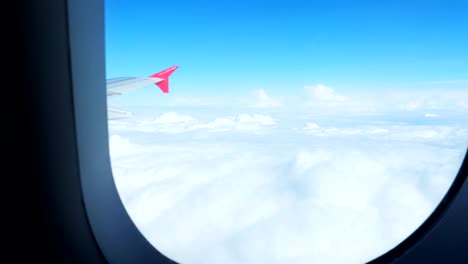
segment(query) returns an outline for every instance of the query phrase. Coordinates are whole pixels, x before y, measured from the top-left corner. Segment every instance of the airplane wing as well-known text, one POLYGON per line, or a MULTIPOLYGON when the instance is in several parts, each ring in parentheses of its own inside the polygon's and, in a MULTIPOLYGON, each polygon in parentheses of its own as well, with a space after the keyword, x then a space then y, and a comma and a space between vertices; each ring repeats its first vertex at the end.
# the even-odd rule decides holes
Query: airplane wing
POLYGON ((151 84, 156 84, 164 80, 160 78, 154 78, 148 77, 144 78, 132 77, 122 77, 120 78, 116 78, 108 79, 106 84, 107 86, 107 97, 111 97, 123 94, 133 90, 147 86, 151 84))
POLYGON ((123 110, 115 108, 108 107, 108 119, 111 120, 124 118, 131 117, 133 114, 130 112, 123 110))
MULTIPOLYGON (((120 95, 139 88, 142 88, 151 84, 155 84, 161 89, 163 93, 169 93, 169 77, 179 66, 174 66, 159 72, 147 77, 124 77, 107 79, 107 97, 109 98, 120 95)), ((112 108, 108 108, 108 119, 112 119, 123 118, 128 117, 132 115, 131 113, 120 109, 112 108)))

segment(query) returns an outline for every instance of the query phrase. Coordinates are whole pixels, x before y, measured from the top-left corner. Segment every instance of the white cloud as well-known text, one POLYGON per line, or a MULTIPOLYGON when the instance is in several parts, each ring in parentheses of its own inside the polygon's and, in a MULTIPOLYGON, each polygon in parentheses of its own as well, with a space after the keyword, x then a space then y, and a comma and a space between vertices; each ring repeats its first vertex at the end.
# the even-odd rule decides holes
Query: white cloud
POLYGON ((273 98, 267 94, 267 93, 264 89, 260 89, 255 91, 256 101, 252 106, 254 107, 261 108, 269 108, 282 106, 282 104, 279 99, 273 98))
POLYGON ((356 138, 358 137, 381 140, 392 140, 400 142, 438 142, 438 143, 454 145, 459 144, 465 144, 464 140, 468 140, 468 129, 463 127, 437 126, 409 125, 387 125, 383 127, 374 125, 370 126, 352 127, 320 127, 313 125, 316 123, 307 123, 300 131, 306 135, 321 137, 351 137, 356 138))
POLYGON ((406 111, 440 111, 440 110, 452 112, 452 113, 467 110, 463 107, 463 103, 468 97, 468 89, 451 89, 453 90, 443 89, 438 90, 435 89, 431 90, 416 90, 400 91, 402 90, 388 91, 380 95, 386 99, 381 104, 385 104, 390 110, 392 105, 397 105, 399 110, 406 111))
POLYGON ((458 101, 456 104, 457 106, 463 109, 468 109, 468 102, 462 101, 458 101))
POLYGON ((216 118, 214 121, 198 125, 197 128, 207 128, 213 131, 224 131, 229 130, 246 131, 250 131, 259 130, 263 128, 270 127, 276 124, 276 123, 269 115, 253 114, 240 114, 236 117, 224 117, 216 118))
POLYGON ((311 86, 305 86, 305 90, 307 95, 303 104, 305 107, 325 114, 340 115, 348 113, 375 113, 379 105, 376 105, 372 98, 367 93, 365 96, 359 95, 349 96, 345 96, 337 92, 332 88, 322 84, 319 84, 311 86))
POLYGON ((308 170, 316 166, 322 162, 330 161, 331 159, 331 154, 333 154, 329 151, 320 150, 312 152, 306 151, 307 150, 302 150, 297 153, 295 161, 295 166, 298 173, 303 173, 308 170))
POLYGON ((305 140, 298 146, 283 138, 271 138, 270 145, 265 145, 252 138, 240 141, 234 137, 231 141, 176 142, 137 146, 123 138, 110 141, 114 151, 125 142, 139 149, 140 153, 114 158, 113 167, 119 192, 130 215, 144 235, 163 253, 181 263, 364 263, 393 247, 411 233, 433 210, 449 186, 456 172, 461 153, 451 148, 434 148, 424 144, 410 145, 395 141, 390 144, 368 144, 364 141, 359 144, 340 144, 340 148, 332 147, 334 142, 321 139, 316 141, 305 140))
POLYGON ((430 113, 426 113, 424 116, 427 118, 436 118, 441 116, 438 114, 430 113))
POLYGON ((313 122, 308 122, 303 129, 306 130, 314 130, 319 128, 321 127, 317 124, 313 122))
POLYGON ((198 121, 191 116, 187 115, 181 115, 174 112, 168 112, 161 115, 151 120, 144 120, 140 121, 135 124, 130 124, 122 129, 128 130, 132 130, 150 132, 170 133, 173 134, 181 133, 193 130, 193 127, 198 121))
POLYGON ((199 131, 208 132, 231 131, 257 131, 275 126, 276 122, 271 116, 262 114, 249 114, 243 113, 236 116, 228 116, 218 117, 211 121, 201 121, 196 119, 189 115, 184 115, 173 112, 167 112, 169 113, 164 113, 154 119, 147 119, 139 121, 135 123, 115 122, 111 123, 111 129, 118 131, 131 131, 150 132, 170 134, 176 134, 199 131))
POLYGON ((333 89, 324 85, 320 84, 312 86, 306 86, 305 89, 310 93, 312 101, 319 101, 333 103, 337 103, 346 101, 347 99, 346 97, 339 95, 337 95, 333 89))
POLYGON ((372 135, 373 134, 384 134, 389 132, 389 130, 384 128, 371 128, 367 130, 367 133, 372 135))
POLYGON ((165 113, 158 117, 152 123, 159 124, 178 123, 187 123, 195 121, 196 120, 192 117, 188 115, 180 115, 174 112, 168 112, 170 113, 165 113))
POLYGON ((435 100, 436 96, 415 96, 345 97, 325 86, 310 88, 311 97, 307 99, 317 110, 284 107, 280 109, 258 109, 254 113, 246 105, 216 110, 195 107, 175 112, 156 111, 162 113, 151 118, 119 120, 110 122, 110 146, 113 170, 118 191, 129 214, 145 237, 164 254, 181 263, 225 264, 250 263, 362 263, 367 262, 394 247, 418 227, 438 204, 452 182, 468 146, 468 127, 460 119, 464 110, 458 106, 445 112, 451 99, 435 100), (422 101, 419 106, 413 105, 415 113, 399 112, 403 103, 422 101), (374 105, 384 105, 375 116, 360 113, 374 105), (329 109, 333 115, 324 115, 322 109, 329 109), (441 113, 441 118, 427 118, 436 113, 441 113), (427 110, 433 106, 438 110, 427 110))
POLYGON ((225 130, 229 130, 236 126, 237 124, 237 122, 235 117, 219 117, 214 120, 214 121, 203 124, 198 125, 198 127, 202 128, 217 129, 225 130))
POLYGON ((111 135, 109 139, 110 143, 110 152, 113 158, 116 158, 128 155, 131 155, 140 152, 141 150, 138 146, 130 143, 128 138, 122 138, 121 136, 117 135, 111 135))
POLYGON ((270 116, 266 115, 256 114, 252 115, 246 114, 242 114, 238 116, 239 123, 258 123, 262 125, 273 125, 276 123, 275 122, 270 116))
POLYGON ((423 104, 421 101, 412 101, 405 103, 401 105, 400 104, 400 109, 407 111, 413 111, 421 108, 423 104))

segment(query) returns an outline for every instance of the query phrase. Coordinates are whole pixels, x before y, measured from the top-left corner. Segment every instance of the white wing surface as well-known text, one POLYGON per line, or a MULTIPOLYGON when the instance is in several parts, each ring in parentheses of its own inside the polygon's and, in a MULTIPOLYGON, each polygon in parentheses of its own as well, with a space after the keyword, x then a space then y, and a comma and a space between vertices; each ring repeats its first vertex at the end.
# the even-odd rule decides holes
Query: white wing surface
POLYGON ((147 86, 151 84, 155 84, 159 82, 164 81, 164 79, 152 77, 123 77, 119 78, 113 78, 107 80, 107 97, 111 97, 123 94, 130 91, 147 86))
MULTIPOLYGON (((163 93, 169 93, 169 77, 179 66, 174 66, 154 74, 148 77, 124 77, 107 79, 106 85, 107 87, 107 97, 109 98, 124 94, 130 91, 137 89, 142 88, 151 84, 155 84, 161 89, 163 93)), ((108 119, 115 119, 124 118, 132 116, 132 113, 124 110, 113 108, 108 108, 108 119)))

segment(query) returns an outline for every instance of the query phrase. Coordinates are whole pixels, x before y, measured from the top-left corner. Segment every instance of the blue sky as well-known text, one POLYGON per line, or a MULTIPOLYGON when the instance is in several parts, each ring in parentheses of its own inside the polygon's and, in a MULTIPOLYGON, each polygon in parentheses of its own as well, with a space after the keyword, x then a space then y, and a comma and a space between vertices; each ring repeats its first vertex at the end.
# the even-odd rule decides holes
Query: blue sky
POLYGON ((106 47, 107 73, 109 77, 126 76, 145 76, 173 65, 181 66, 171 82, 179 93, 220 94, 263 88, 278 93, 284 93, 302 89, 306 85, 322 83, 344 90, 369 89, 403 89, 466 88, 468 77, 468 6, 457 3, 451 7, 447 4, 400 5, 396 3, 384 6, 370 5, 364 2, 357 4, 326 5, 311 1, 174 1, 167 3, 155 1, 112 1, 106 1, 106 47))

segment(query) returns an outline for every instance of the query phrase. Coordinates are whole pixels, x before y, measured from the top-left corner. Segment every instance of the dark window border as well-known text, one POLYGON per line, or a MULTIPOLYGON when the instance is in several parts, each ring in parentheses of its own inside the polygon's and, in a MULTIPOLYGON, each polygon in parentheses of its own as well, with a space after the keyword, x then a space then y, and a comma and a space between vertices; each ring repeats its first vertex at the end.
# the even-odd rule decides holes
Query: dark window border
MULTIPOLYGON (((84 196, 91 223, 95 234, 105 254, 111 263, 161 263, 166 263, 170 261, 156 251, 142 236, 128 216, 117 193, 112 174, 109 160, 106 109, 104 40, 103 5, 98 1, 70 1, 69 9, 71 48, 71 57, 73 72, 75 112, 77 125, 78 144, 84 196)), ((395 260, 414 247, 433 229, 444 215, 462 187, 467 177, 467 163, 465 158, 463 165, 453 183, 445 196, 427 220, 407 238, 394 248, 368 263, 387 263, 395 260)))

